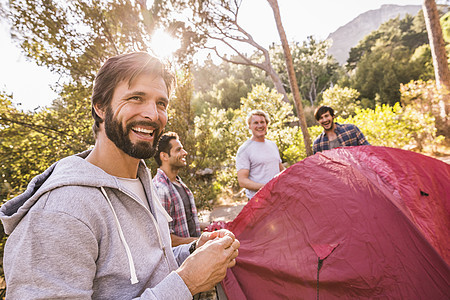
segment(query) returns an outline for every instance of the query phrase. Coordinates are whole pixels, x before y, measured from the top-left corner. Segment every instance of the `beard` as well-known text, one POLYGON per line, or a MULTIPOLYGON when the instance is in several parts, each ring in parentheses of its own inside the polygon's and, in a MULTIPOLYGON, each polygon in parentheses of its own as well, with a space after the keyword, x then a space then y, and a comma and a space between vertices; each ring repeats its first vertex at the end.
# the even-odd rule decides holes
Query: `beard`
POLYGON ((162 134, 162 130, 160 130, 160 126, 154 122, 138 121, 127 123, 125 130, 119 121, 113 117, 113 113, 110 107, 108 107, 105 114, 105 132, 108 138, 121 150, 131 157, 139 159, 147 159, 153 157, 156 152, 157 145, 159 138, 162 134), (154 128, 154 134, 153 143, 141 141, 134 143, 129 139, 129 134, 133 127, 138 125, 152 126, 154 128))

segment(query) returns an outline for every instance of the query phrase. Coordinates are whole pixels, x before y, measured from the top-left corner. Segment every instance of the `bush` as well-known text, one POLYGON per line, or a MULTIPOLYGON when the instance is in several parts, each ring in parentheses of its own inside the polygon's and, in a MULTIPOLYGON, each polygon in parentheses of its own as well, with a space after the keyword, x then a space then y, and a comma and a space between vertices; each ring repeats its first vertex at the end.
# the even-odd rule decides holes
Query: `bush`
POLYGON ((338 85, 335 86, 326 90, 323 94, 323 99, 321 104, 326 105, 331 107, 335 110, 337 114, 344 118, 349 116, 354 115, 356 108, 360 107, 360 101, 357 100, 360 94, 357 90, 350 88, 346 87, 342 88, 338 85))
POLYGON ((340 123, 350 123, 358 126, 372 145, 401 148, 415 144, 421 149, 421 144, 426 143, 431 144, 436 142, 436 131, 434 123, 434 118, 429 114, 420 112, 411 106, 402 107, 397 102, 393 107, 386 104, 380 106, 376 106, 374 110, 370 109, 355 109, 356 114, 346 119, 339 117, 335 120, 340 123))

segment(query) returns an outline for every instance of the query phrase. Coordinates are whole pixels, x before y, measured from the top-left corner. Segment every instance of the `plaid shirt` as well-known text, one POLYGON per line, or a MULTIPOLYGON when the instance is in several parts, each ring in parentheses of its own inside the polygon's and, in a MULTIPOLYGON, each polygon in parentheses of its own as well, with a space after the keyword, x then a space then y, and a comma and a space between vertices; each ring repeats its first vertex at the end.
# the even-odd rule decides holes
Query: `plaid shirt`
MULTIPOLYGON (((169 228, 171 233, 181 237, 190 237, 183 201, 180 195, 173 184, 164 172, 160 169, 158 169, 156 174, 153 179, 153 182, 156 188, 156 192, 162 205, 173 219, 169 224, 169 228)), ((185 190, 190 200, 192 213, 196 228, 197 236, 200 236, 200 227, 193 195, 191 191, 187 187, 177 175, 177 180, 185 190)))
MULTIPOLYGON (((366 145, 370 145, 363 134, 356 125, 350 124, 343 124, 335 123, 336 127, 335 132, 337 134, 337 138, 341 146, 341 147, 352 146, 366 145)), ((330 143, 328 138, 324 131, 317 137, 313 144, 313 151, 315 155, 315 153, 330 149, 330 143)))

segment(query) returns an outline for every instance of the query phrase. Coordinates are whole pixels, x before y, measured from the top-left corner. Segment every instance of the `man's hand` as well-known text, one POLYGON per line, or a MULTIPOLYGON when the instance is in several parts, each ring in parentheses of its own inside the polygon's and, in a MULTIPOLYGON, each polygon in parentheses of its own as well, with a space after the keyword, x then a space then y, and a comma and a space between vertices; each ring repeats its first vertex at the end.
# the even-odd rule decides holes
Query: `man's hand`
POLYGON ((183 280, 193 295, 203 291, 206 291, 212 288, 225 277, 227 268, 231 268, 236 264, 235 259, 238 255, 239 242, 230 231, 222 230, 202 234, 197 244, 197 248, 193 254, 188 257, 176 271, 183 280))
POLYGON ((217 238, 221 238, 225 236, 230 236, 234 241, 235 237, 234 234, 230 231, 225 229, 221 229, 216 231, 210 232, 204 232, 198 239, 196 244, 196 248, 198 248, 205 244, 207 241, 216 239, 217 238))

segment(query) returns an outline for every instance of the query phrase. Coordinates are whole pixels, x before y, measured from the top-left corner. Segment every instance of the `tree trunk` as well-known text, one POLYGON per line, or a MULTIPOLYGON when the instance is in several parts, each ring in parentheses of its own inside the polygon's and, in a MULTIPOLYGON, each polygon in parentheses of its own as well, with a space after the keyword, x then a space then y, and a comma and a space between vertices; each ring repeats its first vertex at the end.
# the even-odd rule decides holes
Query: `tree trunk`
POLYGON ((285 56, 288 73, 289 80, 291 89, 293 93, 295 105, 300 125, 303 135, 304 142, 307 156, 313 155, 311 144, 311 139, 308 131, 300 94, 295 73, 290 50, 286 35, 282 23, 277 0, 267 0, 273 11, 277 27, 279 33, 285 56))
POLYGON ((287 93, 279 76, 271 66, 265 71, 266 71, 272 80, 277 91, 279 93, 283 95, 283 101, 290 103, 289 99, 288 98, 287 93))
POLYGON ((437 119, 436 126, 439 134, 444 134, 447 139, 450 139, 450 118, 448 117, 450 113, 450 72, 449 72, 447 56, 438 12, 435 0, 424 0, 423 5, 423 10, 433 61, 436 82, 438 89, 444 89, 444 96, 439 103, 440 111, 440 115, 437 119))

